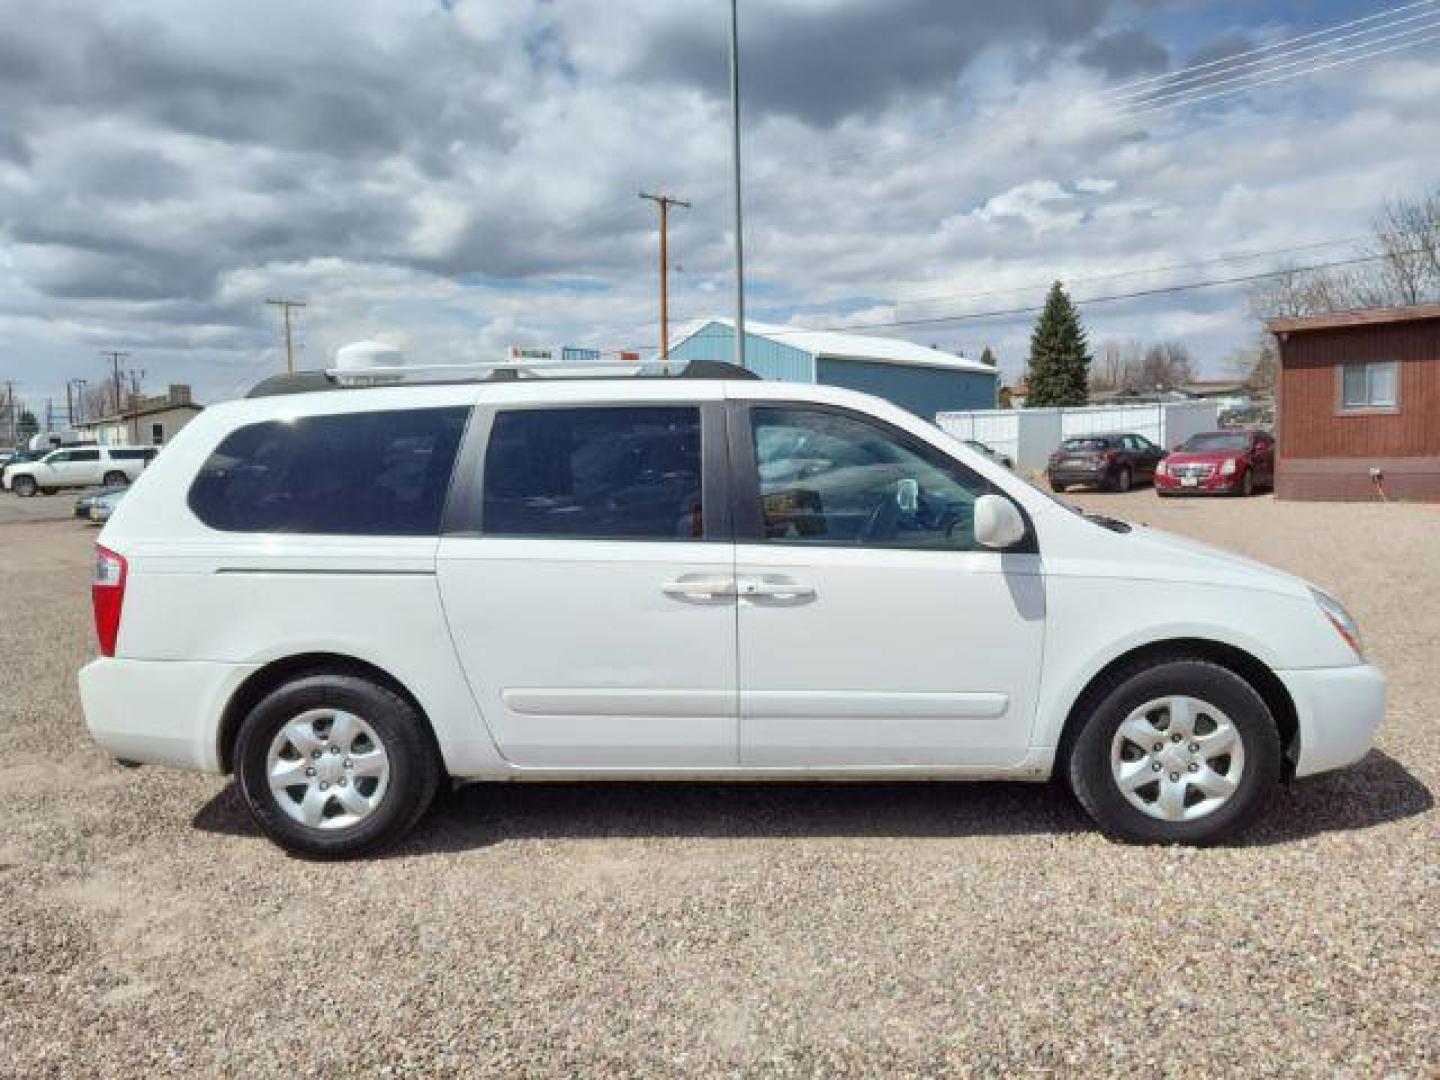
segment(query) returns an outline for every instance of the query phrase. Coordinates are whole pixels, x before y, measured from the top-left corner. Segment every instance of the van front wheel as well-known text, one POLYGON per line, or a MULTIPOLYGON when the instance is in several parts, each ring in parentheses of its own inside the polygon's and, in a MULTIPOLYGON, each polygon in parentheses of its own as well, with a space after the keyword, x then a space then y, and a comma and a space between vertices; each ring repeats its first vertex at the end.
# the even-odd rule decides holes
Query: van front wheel
POLYGON ((1168 660, 1122 671, 1113 676, 1074 742, 1067 762, 1070 785, 1080 803, 1108 836, 1129 842, 1211 844, 1233 835, 1254 820, 1278 784, 1282 754, 1277 727, 1268 706, 1250 684, 1230 670, 1204 660, 1168 660))
POLYGON ((317 859, 336 859, 371 853, 398 840, 411 829, 432 802, 441 777, 441 766, 422 717, 404 697, 365 679, 341 674, 312 674, 282 685, 259 702, 243 720, 236 745, 236 770, 243 795, 259 828, 276 843, 294 854, 317 859))

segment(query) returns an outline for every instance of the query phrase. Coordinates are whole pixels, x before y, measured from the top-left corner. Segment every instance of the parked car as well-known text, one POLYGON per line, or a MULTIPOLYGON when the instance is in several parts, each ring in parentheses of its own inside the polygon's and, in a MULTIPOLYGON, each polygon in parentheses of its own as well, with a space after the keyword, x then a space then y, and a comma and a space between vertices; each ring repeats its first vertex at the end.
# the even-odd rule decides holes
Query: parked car
POLYGON ((668 378, 636 366, 628 377, 595 377, 574 379, 553 368, 541 376, 456 382, 353 387, 347 374, 275 380, 198 416, 120 504, 99 537, 92 596, 101 655, 79 674, 90 733, 118 759, 233 774, 258 827, 284 847, 312 858, 371 851, 407 833, 443 782, 604 779, 1044 779, 1059 774, 1106 834, 1133 842, 1211 843, 1251 822, 1281 779, 1336 769, 1365 755, 1385 710, 1384 678, 1364 660, 1357 626, 1336 600, 1303 581, 1218 550, 1070 508, 897 406, 847 389, 764 381, 724 364, 668 378))
POLYGON ((1008 456, 1000 453, 981 441, 972 439, 964 439, 963 442, 968 446, 1002 465, 1008 469, 1013 469, 1014 465, 1013 460, 1008 456))
POLYGON ((52 450, 37 460, 11 465, 4 470, 3 486, 23 497, 52 493, 56 490, 99 485, 118 486, 132 483, 157 453, 156 447, 124 447, 90 446, 52 450))
POLYGON ((108 487, 89 492, 77 499, 74 505, 74 517, 92 521, 91 510, 96 501, 115 492, 123 492, 129 488, 123 487, 108 487))
POLYGON ((115 509, 128 490, 124 487, 110 490, 96 498, 92 504, 89 513, 90 521, 95 524, 102 524, 110 519, 115 509))
POLYGON ((1157 494, 1163 497, 1175 494, 1234 494, 1247 496, 1260 488, 1274 488, 1275 440, 1269 433, 1261 431, 1217 431, 1193 435, 1164 458, 1156 470, 1155 487, 1157 494))
POLYGON ((39 450, 19 449, 10 453, 9 457, 0 467, 0 487, 8 488, 8 474, 11 467, 39 460, 52 451, 45 449, 39 450))
POLYGON ((1128 433, 1087 435, 1065 439, 1049 459, 1046 476, 1053 491, 1060 492, 1073 485, 1084 485, 1122 492, 1127 491, 1137 482, 1153 479, 1155 468, 1164 453, 1163 449, 1142 435, 1128 433))

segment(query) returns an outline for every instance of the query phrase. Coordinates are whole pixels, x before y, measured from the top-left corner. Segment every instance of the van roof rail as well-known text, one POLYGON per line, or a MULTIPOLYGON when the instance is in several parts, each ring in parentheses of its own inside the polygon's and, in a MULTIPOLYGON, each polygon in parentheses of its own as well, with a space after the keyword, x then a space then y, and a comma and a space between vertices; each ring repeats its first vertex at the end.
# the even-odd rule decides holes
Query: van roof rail
POLYGON ((757 373, 729 362, 702 360, 683 362, 631 362, 604 364, 593 361, 570 362, 506 360, 502 361, 438 365, 393 365, 305 371, 272 376, 255 385, 245 396, 255 398, 344 389, 514 381, 523 378, 608 379, 662 379, 751 380, 761 378, 757 373))

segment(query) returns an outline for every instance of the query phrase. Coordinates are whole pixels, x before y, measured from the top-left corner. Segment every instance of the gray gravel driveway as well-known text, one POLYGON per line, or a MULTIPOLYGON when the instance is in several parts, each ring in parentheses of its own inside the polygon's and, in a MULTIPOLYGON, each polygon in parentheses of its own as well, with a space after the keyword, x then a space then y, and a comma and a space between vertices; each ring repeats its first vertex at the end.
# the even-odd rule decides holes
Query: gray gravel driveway
POLYGON ((19 522, 0 511, 0 1074, 27 1076, 681 1074, 844 1076, 938 1074, 1435 1075, 1440 1066, 1440 851, 1433 797, 1440 775, 1440 507, 1285 504, 1266 499, 1163 503, 1146 491, 1078 500, 1253 555, 1313 578, 1349 603, 1391 682, 1392 708, 1377 751, 1353 770, 1286 788, 1265 824, 1236 846, 1204 851, 1113 846, 1094 833, 1062 790, 1021 785, 585 785, 469 787, 448 797, 398 852, 373 862, 318 866, 288 858, 254 833, 227 780, 111 765, 84 735, 73 673, 93 652, 86 582, 93 531, 77 521, 19 522))

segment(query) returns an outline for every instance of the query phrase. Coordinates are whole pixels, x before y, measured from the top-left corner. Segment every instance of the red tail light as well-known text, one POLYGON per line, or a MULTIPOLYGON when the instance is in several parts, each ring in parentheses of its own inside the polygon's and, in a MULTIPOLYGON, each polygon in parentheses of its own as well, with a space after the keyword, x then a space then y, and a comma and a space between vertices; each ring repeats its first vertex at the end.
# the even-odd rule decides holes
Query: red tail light
POLYGON ((1112 463, 1116 461, 1119 455, 1113 450, 1111 451, 1106 451, 1103 456, 1106 463, 1112 463))
POLYGON ((127 577, 128 564, 122 556, 97 544, 92 587, 92 597, 96 631, 101 654, 106 657, 114 656, 119 631, 127 577))

